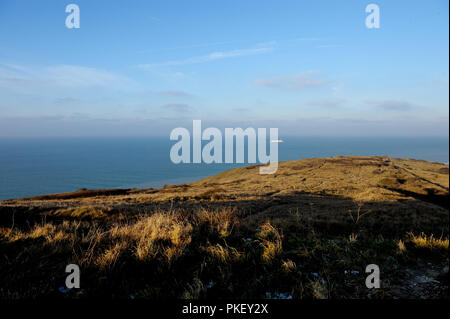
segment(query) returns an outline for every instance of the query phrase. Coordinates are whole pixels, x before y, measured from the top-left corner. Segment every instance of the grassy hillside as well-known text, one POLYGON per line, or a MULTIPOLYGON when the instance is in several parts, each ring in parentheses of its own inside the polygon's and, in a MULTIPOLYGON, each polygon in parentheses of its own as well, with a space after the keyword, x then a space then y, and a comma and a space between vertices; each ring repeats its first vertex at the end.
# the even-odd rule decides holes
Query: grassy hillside
POLYGON ((449 167, 440 163, 379 157, 336 157, 323 159, 310 159, 281 163, 275 175, 260 175, 258 165, 238 168, 189 184, 167 185, 163 189, 88 190, 0 202, 0 298, 47 297, 74 298, 97 297, 142 298, 448 298, 449 167), (81 267, 81 289, 63 290, 66 275, 64 267, 72 262, 81 267), (376 263, 381 269, 381 289, 367 289, 365 285, 365 266, 376 263))

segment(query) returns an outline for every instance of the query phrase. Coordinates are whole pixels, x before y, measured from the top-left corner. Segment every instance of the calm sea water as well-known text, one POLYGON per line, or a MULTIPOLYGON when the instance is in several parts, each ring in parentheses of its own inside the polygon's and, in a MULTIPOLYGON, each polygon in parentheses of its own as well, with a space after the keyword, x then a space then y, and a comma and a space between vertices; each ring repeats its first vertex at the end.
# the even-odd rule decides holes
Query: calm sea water
MULTIPOLYGON (((95 189, 125 187, 160 187, 165 184, 176 184, 188 182, 212 175, 239 165, 223 164, 174 164, 170 161, 169 152, 173 142, 166 138, 142 138, 0 138, 0 199, 5 199, 71 191, 83 188, 95 189)), ((283 139, 285 143, 279 143, 279 161, 316 157, 324 157, 342 155, 386 155, 394 157, 414 158, 449 163, 449 138, 357 138, 293 137, 283 139)))

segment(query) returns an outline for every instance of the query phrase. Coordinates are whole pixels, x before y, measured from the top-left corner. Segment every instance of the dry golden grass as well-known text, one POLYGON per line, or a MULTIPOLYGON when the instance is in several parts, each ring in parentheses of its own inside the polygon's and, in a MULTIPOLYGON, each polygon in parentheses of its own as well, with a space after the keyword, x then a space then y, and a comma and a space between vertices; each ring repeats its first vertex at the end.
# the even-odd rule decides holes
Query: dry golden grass
POLYGON ((113 268, 115 266, 116 262, 119 258, 120 254, 127 248, 126 243, 122 242, 118 242, 113 246, 109 248, 108 248, 101 254, 96 258, 94 264, 99 267, 100 271, 101 270, 109 268, 113 268))
POLYGON ((213 261, 217 261, 221 263, 231 263, 236 262, 242 260, 244 254, 238 251, 236 248, 232 247, 225 246, 225 247, 219 244, 215 244, 217 245, 211 245, 205 248, 205 249, 212 259, 213 261))
POLYGON ((411 234, 410 237, 411 242, 418 248, 424 248, 433 250, 434 249, 443 249, 448 250, 449 248, 449 239, 447 238, 444 239, 440 238, 436 238, 432 235, 428 236, 423 233, 419 235, 415 235, 411 234))
POLYGON ((196 215, 196 223, 201 224, 207 225, 208 229, 212 232, 216 232, 220 237, 225 238, 229 236, 233 229, 238 223, 237 208, 224 208, 213 210, 209 210, 202 207, 196 215))
POLYGON ((41 224, 37 224, 27 233, 16 229, 11 231, 8 235, 8 241, 12 242, 29 239, 44 239, 47 244, 55 244, 61 242, 69 241, 73 239, 73 234, 70 230, 68 226, 72 224, 66 222, 61 225, 55 225, 51 223, 41 224))
POLYGON ((75 261, 81 265, 95 265, 102 269, 113 267, 122 252, 128 250, 132 251, 138 260, 148 260, 158 256, 164 257, 169 263, 181 256, 191 241, 192 226, 180 214, 173 212, 166 213, 159 211, 149 216, 143 216, 132 222, 117 224, 107 229, 87 223, 82 224, 78 221, 65 221, 60 224, 49 223, 36 225, 28 232, 16 230, 8 233, 7 238, 9 242, 31 239, 45 239, 45 245, 53 247, 56 252, 62 249, 75 251, 75 261))
POLYGON ((291 272, 295 271, 297 268, 296 263, 289 259, 287 260, 283 260, 282 263, 282 267, 284 271, 288 273, 291 272))
POLYGON ((313 298, 316 299, 327 299, 329 298, 329 294, 327 286, 322 282, 320 281, 312 281, 310 285, 312 290, 313 298))
POLYGON ((349 242, 351 243, 355 243, 357 241, 358 235, 353 233, 349 235, 349 242))
MULTIPOLYGON (((376 157, 336 157, 325 159, 311 159, 281 163, 276 174, 268 176, 259 175, 258 166, 238 168, 188 185, 168 186, 160 190, 82 191, 71 194, 54 195, 25 200, 0 201, 0 268, 3 275, 0 279, 0 298, 50 296, 62 285, 65 265, 76 262, 82 269, 84 287, 75 296, 109 296, 152 298, 262 298, 269 292, 292 292, 295 298, 342 298, 367 297, 352 273, 355 269, 363 273, 367 263, 375 260, 382 270, 384 280, 397 280, 403 268, 418 269, 424 261, 442 268, 448 261, 448 166, 443 164, 376 157), (421 235, 406 235, 410 232, 421 235)), ((418 293, 409 291, 407 295, 417 297, 418 293)), ((427 296, 432 297, 435 292, 431 289, 427 296)))
POLYGON ((401 240, 400 239, 397 243, 399 251, 403 253, 404 252, 406 251, 406 247, 403 241, 401 240))
POLYGON ((135 256, 140 260, 144 260, 153 258, 158 255, 164 255, 169 262, 177 258, 182 254, 184 249, 191 241, 192 225, 188 222, 181 215, 174 212, 162 213, 164 212, 157 212, 150 216, 140 218, 135 223, 121 226, 114 226, 110 232, 110 237, 112 241, 119 240, 125 242, 130 246, 135 246, 135 256))
POLYGON ((282 236, 278 230, 268 222, 266 222, 260 226, 260 231, 255 236, 261 239, 260 245, 263 249, 262 256, 262 260, 267 263, 272 262, 275 258, 281 254, 282 250, 282 236))

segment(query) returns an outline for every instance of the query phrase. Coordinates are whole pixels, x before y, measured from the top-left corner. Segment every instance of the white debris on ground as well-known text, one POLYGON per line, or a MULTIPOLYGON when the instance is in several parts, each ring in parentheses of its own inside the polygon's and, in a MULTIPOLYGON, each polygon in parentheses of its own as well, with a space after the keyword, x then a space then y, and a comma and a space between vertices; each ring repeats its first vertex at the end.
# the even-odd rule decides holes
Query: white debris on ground
POLYGON ((289 293, 288 293, 266 292, 265 296, 266 296, 267 299, 292 299, 292 295, 289 293))

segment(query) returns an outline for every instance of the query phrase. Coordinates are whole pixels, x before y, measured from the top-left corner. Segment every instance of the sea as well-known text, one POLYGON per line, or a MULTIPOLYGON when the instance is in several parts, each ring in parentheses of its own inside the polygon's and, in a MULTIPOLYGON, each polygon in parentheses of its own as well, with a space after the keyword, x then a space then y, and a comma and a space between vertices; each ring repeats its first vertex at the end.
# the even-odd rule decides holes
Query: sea
MULTIPOLYGON (((18 138, 0 137, 0 199, 10 199, 55 193, 75 191, 82 188, 93 189, 120 188, 159 188, 166 184, 180 184, 194 181, 238 166, 249 165, 248 163, 240 164, 174 164, 170 158, 170 150, 175 142, 166 137, 50 137, 18 138)), ((283 137, 283 143, 278 143, 279 161, 346 155, 377 155, 404 158, 419 159, 449 164, 449 137, 283 137)))

